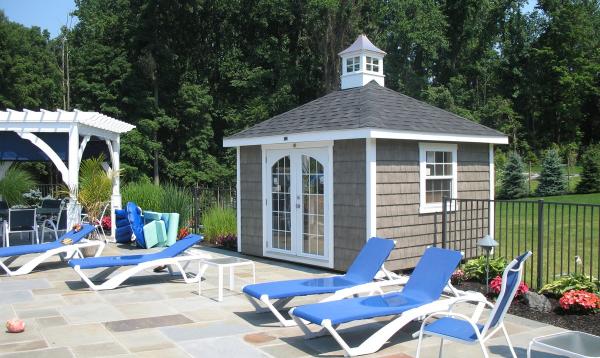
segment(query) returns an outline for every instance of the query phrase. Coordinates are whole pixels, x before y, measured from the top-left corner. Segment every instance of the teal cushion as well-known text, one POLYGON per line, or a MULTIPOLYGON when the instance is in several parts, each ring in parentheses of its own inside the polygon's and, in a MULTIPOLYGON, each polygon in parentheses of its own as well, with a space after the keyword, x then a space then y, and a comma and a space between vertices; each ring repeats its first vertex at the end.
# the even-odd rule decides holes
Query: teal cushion
POLYGON ((167 227, 167 235, 166 246, 171 246, 176 242, 178 233, 180 215, 177 213, 169 213, 168 216, 169 217, 167 227))
POLYGON ((162 243, 166 242, 166 231, 164 223, 160 220, 156 220, 149 223, 144 226, 143 230, 146 243, 146 248, 154 247, 162 243))

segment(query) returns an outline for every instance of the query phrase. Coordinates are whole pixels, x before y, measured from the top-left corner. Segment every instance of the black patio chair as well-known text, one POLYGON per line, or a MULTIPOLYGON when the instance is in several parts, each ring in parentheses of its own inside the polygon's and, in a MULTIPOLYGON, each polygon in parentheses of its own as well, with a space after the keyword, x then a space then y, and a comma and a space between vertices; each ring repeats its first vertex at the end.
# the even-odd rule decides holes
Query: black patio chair
POLYGON ((32 244, 39 243, 38 228, 36 218, 36 208, 32 209, 8 209, 8 221, 5 221, 4 234, 4 246, 6 247, 10 246, 10 234, 19 233, 30 233, 32 244))

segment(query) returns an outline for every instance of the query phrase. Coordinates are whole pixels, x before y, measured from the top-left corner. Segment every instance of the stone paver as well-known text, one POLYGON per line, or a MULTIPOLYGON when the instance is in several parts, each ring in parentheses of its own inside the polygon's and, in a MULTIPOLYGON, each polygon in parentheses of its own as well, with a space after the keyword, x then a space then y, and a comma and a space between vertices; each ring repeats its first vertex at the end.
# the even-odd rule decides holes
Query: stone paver
MULTIPOLYGON (((15 317, 24 319, 27 327, 25 333, 11 334, 0 331, 0 358, 9 357, 90 357, 107 356, 124 358, 201 357, 281 357, 342 356, 343 352, 332 337, 325 336, 307 341, 297 327, 281 327, 270 313, 257 314, 239 291, 227 291, 223 302, 214 302, 216 271, 210 269, 203 284, 203 294, 199 297, 196 284, 186 284, 178 277, 154 273, 149 270, 140 273, 118 290, 95 292, 86 287, 72 270, 56 259, 27 277, 12 277, 0 276, 0 322, 15 317)), ((326 276, 332 274, 322 270, 263 259, 250 258, 256 260, 257 282, 276 280, 326 276)), ((506 324, 519 357, 524 357, 526 346, 533 337, 558 332, 558 328, 518 317, 507 316, 506 324)), ((409 358, 415 355, 417 341, 411 335, 420 328, 416 321, 391 338, 390 342, 372 357, 409 358)), ((342 336, 353 345, 358 344, 389 322, 389 317, 344 325, 341 330, 342 336)), ((478 347, 446 342, 444 350, 446 357, 477 357, 481 355, 478 347)), ((508 357, 509 353, 503 337, 498 336, 491 339, 489 345, 491 357, 508 357)), ((437 356, 439 340, 428 338, 424 341, 423 357, 437 356)), ((138 253, 142 251, 115 247, 115 244, 106 246, 105 255, 138 253)), ((303 297, 293 301, 292 305, 317 302, 321 297, 303 297)), ((215 255, 240 255, 212 248, 203 248, 215 255)), ((466 305, 458 311, 467 312, 472 308, 466 305)), ((191 264, 190 269, 195 272, 198 265, 191 264)), ((543 354, 537 354, 533 357, 550 357, 543 354)))
POLYGON ((123 332, 151 328, 171 326, 182 325, 194 322, 181 314, 176 315, 172 315, 152 317, 125 320, 108 322, 105 323, 106 328, 113 332, 123 332))

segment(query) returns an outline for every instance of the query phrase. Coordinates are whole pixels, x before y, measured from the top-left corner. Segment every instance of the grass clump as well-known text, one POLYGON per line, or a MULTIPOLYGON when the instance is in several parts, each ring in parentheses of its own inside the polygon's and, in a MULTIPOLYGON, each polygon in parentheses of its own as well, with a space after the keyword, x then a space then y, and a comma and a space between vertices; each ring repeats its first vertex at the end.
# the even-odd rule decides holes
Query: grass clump
POLYGON ((235 209, 218 206, 213 206, 206 211, 202 216, 202 221, 204 237, 207 242, 214 243, 221 237, 236 235, 237 233, 236 214, 235 209))

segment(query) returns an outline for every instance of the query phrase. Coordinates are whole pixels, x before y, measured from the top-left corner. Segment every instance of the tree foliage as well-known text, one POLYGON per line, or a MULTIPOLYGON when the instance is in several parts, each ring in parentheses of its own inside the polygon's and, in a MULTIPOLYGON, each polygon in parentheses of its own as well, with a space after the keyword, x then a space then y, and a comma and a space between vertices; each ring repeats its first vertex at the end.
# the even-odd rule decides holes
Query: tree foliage
POLYGON ((554 196, 563 194, 566 190, 566 179, 562 168, 561 157, 556 149, 549 149, 546 153, 542 162, 542 169, 540 174, 539 183, 536 192, 536 196, 554 196))
MULTIPOLYGON (((99 111, 136 125, 136 129, 122 137, 123 178, 130 181, 152 178, 188 185, 232 183, 234 176, 235 151, 222 148, 222 138, 339 88, 339 51, 351 44, 358 34, 363 33, 387 53, 384 70, 388 87, 506 133, 511 139, 511 150, 538 156, 553 143, 584 145, 600 141, 600 6, 598 0, 539 0, 533 13, 523 13, 524 0, 390 0, 386 1, 340 0, 285 1, 279 0, 222 1, 176 0, 76 0, 77 26, 63 34, 69 43, 72 108, 99 111)), ((57 40, 50 40, 47 33, 17 25, 0 15, 0 107, 57 108, 63 103, 57 40)))
POLYGON ((509 153, 507 161, 503 171, 503 175, 500 189, 497 196, 502 199, 515 199, 528 196, 528 192, 526 180, 524 173, 525 169, 521 158, 517 152, 513 151, 509 153))
POLYGON ((596 144, 596 145, 589 146, 582 156, 581 161, 582 168, 581 179, 576 189, 580 193, 587 193, 600 192, 600 145, 596 144))

